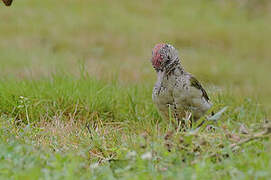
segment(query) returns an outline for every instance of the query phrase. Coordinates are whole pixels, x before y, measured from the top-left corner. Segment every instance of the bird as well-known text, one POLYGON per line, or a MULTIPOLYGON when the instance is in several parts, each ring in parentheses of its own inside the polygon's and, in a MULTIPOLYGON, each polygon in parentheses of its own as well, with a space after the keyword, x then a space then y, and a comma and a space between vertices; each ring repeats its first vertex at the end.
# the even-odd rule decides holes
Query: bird
POLYGON ((156 44, 152 51, 152 56, 151 61, 152 65, 156 72, 157 76, 157 80, 153 88, 152 95, 152 99, 158 110, 164 119, 173 119, 175 125, 180 127, 184 127, 185 123, 185 118, 189 117, 190 121, 197 121, 213 106, 207 93, 203 87, 197 79, 193 75, 186 71, 181 63, 179 56, 179 53, 176 48, 169 44, 164 43, 156 44))
POLYGON ((2 0, 6 6, 10 6, 11 5, 13 0, 2 0))

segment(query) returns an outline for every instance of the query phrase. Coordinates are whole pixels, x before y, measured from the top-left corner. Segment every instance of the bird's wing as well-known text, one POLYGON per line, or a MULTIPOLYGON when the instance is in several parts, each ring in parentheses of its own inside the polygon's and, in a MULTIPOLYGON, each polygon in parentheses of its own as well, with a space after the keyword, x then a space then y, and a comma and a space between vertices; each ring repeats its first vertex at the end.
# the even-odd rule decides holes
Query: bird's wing
POLYGON ((10 6, 13 0, 3 0, 3 1, 6 6, 10 6))
POLYGON ((191 75, 189 81, 190 79, 191 86, 192 86, 200 90, 201 90, 202 94, 202 95, 208 102, 210 100, 205 90, 200 83, 195 77, 191 75))

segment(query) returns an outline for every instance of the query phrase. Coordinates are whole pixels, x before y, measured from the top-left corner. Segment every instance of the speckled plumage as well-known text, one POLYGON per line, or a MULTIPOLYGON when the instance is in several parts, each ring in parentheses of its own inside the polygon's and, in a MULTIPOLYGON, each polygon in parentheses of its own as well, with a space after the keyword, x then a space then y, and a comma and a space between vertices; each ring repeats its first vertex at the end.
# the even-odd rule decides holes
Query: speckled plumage
POLYGON ((194 76, 189 73, 185 71, 180 62, 178 52, 174 47, 168 44, 157 44, 153 50, 152 58, 152 62, 153 66, 157 73, 157 81, 153 89, 152 97, 153 101, 164 118, 169 119, 169 112, 172 112, 173 117, 179 122, 185 117, 187 112, 191 112, 194 120, 198 119, 202 116, 210 109, 212 105, 206 92, 199 82, 194 76))

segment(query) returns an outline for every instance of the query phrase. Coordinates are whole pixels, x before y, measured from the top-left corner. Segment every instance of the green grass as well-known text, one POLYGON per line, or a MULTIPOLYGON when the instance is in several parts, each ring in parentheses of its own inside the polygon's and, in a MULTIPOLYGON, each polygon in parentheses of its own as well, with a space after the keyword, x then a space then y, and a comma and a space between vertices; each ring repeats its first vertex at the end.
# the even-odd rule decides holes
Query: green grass
POLYGON ((267 141, 256 141, 243 145, 238 149, 233 151, 229 146, 235 142, 234 135, 245 139, 245 135, 239 135, 240 124, 244 122, 250 131, 258 131, 264 123, 266 114, 259 106, 249 99, 234 97, 225 93, 212 93, 211 96, 215 104, 214 110, 217 111, 225 106, 229 107, 221 119, 213 125, 217 128, 215 132, 209 132, 202 128, 198 133, 186 132, 176 132, 172 126, 160 118, 150 99, 151 86, 145 87, 138 85, 121 85, 116 82, 103 82, 87 77, 75 78, 65 75, 61 77, 55 76, 49 79, 19 81, 10 79, 1 82, 1 140, 0 177, 7 178, 53 178, 59 179, 80 177, 84 179, 88 177, 105 178, 157 179, 182 177, 185 179, 194 177, 199 178, 233 178, 266 177, 270 177, 270 155, 269 151, 271 144, 267 141), (151 154, 151 157, 142 158, 143 154, 151 154))
POLYGON ((48 0, 44 1, 25 0, 15 1, 10 9, 0 5, 0 150, 0 179, 269 179, 271 175, 270 135, 230 148, 235 144, 252 135, 263 131, 270 117, 270 107, 271 75, 270 71, 271 23, 271 4, 268 0, 228 1, 203 0, 195 1, 184 0, 154 1, 95 1, 84 0, 76 2, 71 0, 59 1, 48 0), (213 111, 217 112, 223 108, 229 107, 217 122, 209 123, 215 130, 207 130, 205 125, 198 132, 192 128, 185 132, 177 132, 170 123, 161 118, 151 100, 151 91, 156 77, 149 61, 152 47, 159 42, 169 42, 180 50, 182 64, 202 82, 214 104, 213 111), (245 125, 250 134, 240 134, 240 128, 245 125))

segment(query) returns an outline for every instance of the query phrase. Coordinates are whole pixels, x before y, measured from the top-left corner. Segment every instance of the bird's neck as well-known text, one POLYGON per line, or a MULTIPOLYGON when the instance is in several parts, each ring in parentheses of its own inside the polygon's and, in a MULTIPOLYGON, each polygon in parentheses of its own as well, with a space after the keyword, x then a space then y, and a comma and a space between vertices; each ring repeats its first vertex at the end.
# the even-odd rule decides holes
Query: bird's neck
MULTIPOLYGON (((157 81, 160 83, 166 82, 165 83, 172 80, 171 76, 183 76, 181 75, 185 74, 184 68, 180 65, 182 64, 176 64, 178 65, 174 66, 175 67, 169 70, 159 71, 157 73, 157 81)), ((174 77, 173 79, 175 79, 174 77)))
POLYGON ((184 69, 180 63, 178 62, 174 64, 168 68, 167 68, 165 72, 167 73, 164 73, 168 76, 176 74, 180 74, 180 75, 184 73, 184 69))

